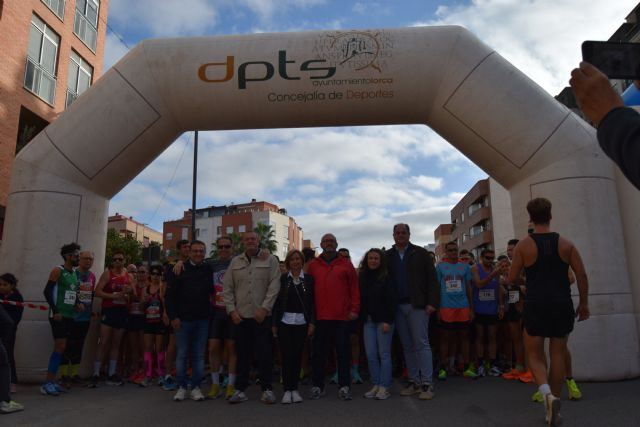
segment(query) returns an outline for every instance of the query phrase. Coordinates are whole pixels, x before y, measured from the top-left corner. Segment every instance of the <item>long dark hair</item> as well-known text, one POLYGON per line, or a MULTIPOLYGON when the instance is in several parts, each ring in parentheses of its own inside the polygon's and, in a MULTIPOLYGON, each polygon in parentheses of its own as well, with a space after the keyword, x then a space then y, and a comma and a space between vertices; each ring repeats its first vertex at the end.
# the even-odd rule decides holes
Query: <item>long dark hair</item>
POLYGON ((372 276, 381 279, 386 278, 388 274, 387 262, 385 252, 378 248, 370 248, 364 255, 360 263, 359 270, 360 274, 372 276), (380 258, 380 264, 379 268, 375 270, 371 270, 368 265, 368 255, 373 252, 379 254, 380 258))

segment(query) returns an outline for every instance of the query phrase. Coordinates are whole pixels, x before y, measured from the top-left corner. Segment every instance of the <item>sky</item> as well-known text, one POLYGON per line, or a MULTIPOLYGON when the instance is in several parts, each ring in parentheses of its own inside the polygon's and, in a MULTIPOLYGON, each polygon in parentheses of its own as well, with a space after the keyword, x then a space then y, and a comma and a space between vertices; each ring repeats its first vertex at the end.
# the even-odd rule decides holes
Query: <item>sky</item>
MULTIPOLYGON (((413 243, 423 245, 434 241, 433 233, 437 225, 450 222, 450 210, 475 183, 488 175, 426 126, 395 126, 200 132, 197 207, 247 202, 254 198, 274 203, 287 210, 304 232, 304 237, 319 245, 321 235, 330 232, 336 235, 339 245, 350 248, 356 260, 370 247, 392 246, 392 225, 399 222, 410 223, 413 243)), ((396 0, 360 1, 339 0, 110 0, 104 72, 142 40, 149 38, 321 30, 387 28, 440 25, 463 25, 553 96, 567 86, 571 71, 580 62, 580 46, 583 40, 607 40, 637 4, 637 0, 594 1, 576 0, 474 0, 470 1, 396 0)), ((182 136, 110 201, 110 215, 118 212, 161 231, 163 221, 180 218, 191 205, 193 132, 182 136)))

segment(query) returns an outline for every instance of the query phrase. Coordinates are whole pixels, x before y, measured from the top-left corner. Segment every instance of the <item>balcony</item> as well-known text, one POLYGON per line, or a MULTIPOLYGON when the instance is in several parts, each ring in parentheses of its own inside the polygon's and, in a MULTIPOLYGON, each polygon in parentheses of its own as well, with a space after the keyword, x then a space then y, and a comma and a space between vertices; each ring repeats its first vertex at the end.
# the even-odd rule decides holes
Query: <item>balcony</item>
POLYGON ((26 67, 25 72, 24 87, 35 94, 53 107, 54 104, 55 93, 56 87, 56 77, 48 72, 46 69, 32 59, 27 57, 26 67))

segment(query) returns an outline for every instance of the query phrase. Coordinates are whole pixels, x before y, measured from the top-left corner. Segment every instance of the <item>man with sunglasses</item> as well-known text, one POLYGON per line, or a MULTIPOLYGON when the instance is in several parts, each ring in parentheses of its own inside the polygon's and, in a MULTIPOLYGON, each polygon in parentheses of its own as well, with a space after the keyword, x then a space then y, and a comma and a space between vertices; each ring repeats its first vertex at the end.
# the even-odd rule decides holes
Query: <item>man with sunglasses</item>
POLYGON ((190 399, 202 402, 205 398, 200 388, 204 373, 204 353, 206 348, 211 308, 210 301, 214 291, 213 284, 213 272, 211 266, 204 262, 205 254, 205 244, 197 240, 191 241, 189 260, 184 263, 183 270, 180 275, 171 275, 168 282, 165 298, 166 310, 175 334, 177 354, 176 361, 176 369, 178 388, 173 400, 180 401, 186 399, 187 385, 191 384, 190 399), (192 375, 189 382, 187 376, 187 356, 191 357, 192 375))
POLYGON ((46 377, 46 382, 40 388, 41 393, 45 395, 57 396, 61 392, 65 390, 55 382, 61 360, 67 345, 67 340, 71 335, 78 302, 77 296, 78 288, 78 280, 75 270, 78 264, 80 246, 76 243, 71 243, 61 247, 60 253, 65 263, 52 269, 44 290, 44 295, 49 305, 49 320, 54 340, 54 349, 50 356, 46 377))

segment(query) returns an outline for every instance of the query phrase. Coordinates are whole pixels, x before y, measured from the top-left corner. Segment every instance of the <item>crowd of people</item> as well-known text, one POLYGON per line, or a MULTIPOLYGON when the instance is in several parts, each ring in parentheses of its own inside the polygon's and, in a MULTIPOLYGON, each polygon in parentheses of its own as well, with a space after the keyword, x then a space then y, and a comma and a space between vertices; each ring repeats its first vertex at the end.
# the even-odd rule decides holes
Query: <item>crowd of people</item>
MULTIPOLYGON (((469 251, 460 251, 455 240, 446 244, 444 258, 437 262, 434 253, 412 243, 409 224, 396 224, 393 228, 394 245, 389 249, 368 249, 356 270, 346 249, 339 249, 335 235, 328 233, 321 237, 319 256, 312 250, 291 250, 283 262, 261 248, 254 232, 243 233, 243 253, 233 257, 231 238, 223 236, 216 240, 216 259, 205 259, 205 244, 199 240, 177 242, 178 261, 167 265, 127 265, 124 253, 115 250, 109 267, 97 278, 91 271, 94 255, 73 242, 61 247, 63 263, 51 270, 44 291, 54 343, 41 393, 55 397, 77 384, 95 388, 103 381, 117 387, 128 381, 145 388, 154 384, 175 392, 172 400, 204 401, 205 359, 208 355, 211 386, 206 394, 211 399, 224 398, 233 405, 249 400, 245 392, 253 381, 262 388, 261 401, 269 405, 278 401, 273 388, 274 364, 283 386, 281 404, 301 403, 300 383, 310 381, 309 400, 325 396, 327 375, 334 371, 340 400, 352 400, 352 382, 361 382, 360 342, 363 346, 371 387, 363 397, 383 401, 390 398, 394 372, 406 381, 398 394, 431 401, 435 395, 434 377, 443 382, 452 374, 474 379, 487 375, 525 382, 536 382, 538 389, 531 399, 544 403, 548 424, 558 424, 561 389, 566 382, 571 400, 582 396, 571 374, 571 360, 566 343, 575 319, 588 319, 588 281, 580 256, 573 244, 550 230, 551 204, 547 199, 533 199, 527 206, 533 229, 523 241, 509 240, 507 253, 496 258, 495 250, 483 249, 476 263, 469 251), (78 375, 91 319, 98 312, 100 327, 92 376, 87 381, 78 375), (575 280, 581 298, 574 311, 570 287, 575 280), (550 338, 550 366, 544 353, 544 338, 550 338)), ((21 301, 16 278, 8 273, 0 276, 0 291, 4 349, 0 357, 7 357, 7 374, 10 384, 0 397, 3 413, 23 409, 10 398, 17 382, 13 352, 17 327, 22 313, 21 301)))

